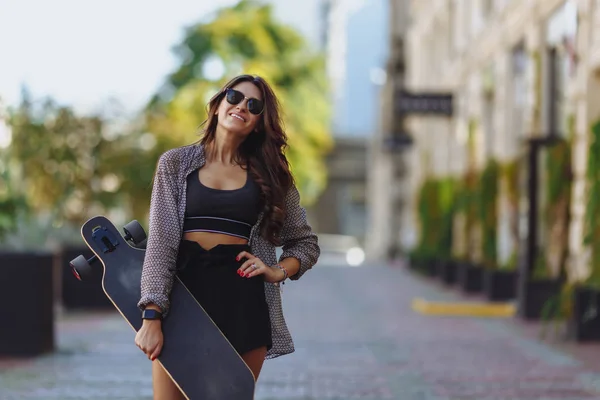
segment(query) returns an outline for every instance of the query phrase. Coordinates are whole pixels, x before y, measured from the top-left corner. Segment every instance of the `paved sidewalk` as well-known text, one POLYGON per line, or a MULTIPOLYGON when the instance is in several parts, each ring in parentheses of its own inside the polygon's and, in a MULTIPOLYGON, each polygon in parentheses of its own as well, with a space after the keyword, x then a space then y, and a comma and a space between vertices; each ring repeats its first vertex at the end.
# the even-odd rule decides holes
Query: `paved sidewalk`
MULTIPOLYGON (((566 352, 555 349, 522 332, 514 321, 426 316, 414 313, 410 307, 411 300, 417 296, 429 299, 455 299, 459 297, 401 269, 380 266, 357 268, 316 268, 300 280, 284 285, 284 310, 298 350, 294 354, 266 361, 257 388, 256 400, 348 400, 352 399, 373 400, 519 400, 542 399, 579 400, 600 398, 600 375, 566 352)), ((109 314, 67 315, 58 324, 59 351, 53 355, 14 365, 0 362, 0 400, 69 399, 151 399, 150 363, 133 344, 134 334, 119 315, 109 314)))

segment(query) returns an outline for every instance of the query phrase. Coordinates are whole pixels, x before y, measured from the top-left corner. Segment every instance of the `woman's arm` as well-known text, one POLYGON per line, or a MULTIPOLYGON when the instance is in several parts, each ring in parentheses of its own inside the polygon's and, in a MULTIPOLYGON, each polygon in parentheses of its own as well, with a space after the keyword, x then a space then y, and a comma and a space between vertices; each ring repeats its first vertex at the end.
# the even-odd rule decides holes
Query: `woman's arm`
POLYGON ((143 309, 147 306, 160 309, 164 317, 168 313, 170 292, 172 287, 180 237, 180 226, 177 195, 177 176, 173 167, 177 163, 172 150, 163 154, 159 159, 153 185, 149 217, 149 230, 141 280, 141 297, 138 303, 138 308, 143 309))
POLYGON ((286 218, 281 232, 282 246, 283 252, 279 260, 288 272, 290 279, 294 280, 298 279, 317 262, 320 252, 317 235, 312 230, 306 219, 306 211, 300 204, 300 196, 296 187, 292 186, 288 192, 286 199, 286 218), (285 260, 290 258, 296 260, 285 260))

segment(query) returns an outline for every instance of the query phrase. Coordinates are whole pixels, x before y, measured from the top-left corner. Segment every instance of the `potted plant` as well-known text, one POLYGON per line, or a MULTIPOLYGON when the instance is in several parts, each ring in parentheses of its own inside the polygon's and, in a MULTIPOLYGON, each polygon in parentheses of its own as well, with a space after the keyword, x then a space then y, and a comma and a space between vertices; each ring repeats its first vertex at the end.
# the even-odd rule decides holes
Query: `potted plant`
POLYGON ((574 287, 571 293, 571 311, 567 316, 567 326, 569 337, 578 342, 596 341, 600 341, 600 282, 596 275, 594 278, 574 287))
POLYGON ((517 289, 517 278, 518 276, 515 268, 516 264, 516 255, 512 256, 508 263, 492 268, 487 269, 484 277, 483 290, 488 300, 495 302, 502 302, 512 300, 516 297, 517 289))
POLYGON ((451 242, 451 224, 453 205, 453 180, 445 178, 435 178, 429 177, 423 183, 419 194, 418 207, 418 214, 420 225, 420 234, 419 243, 417 250, 421 258, 421 263, 417 269, 421 272, 428 276, 436 276, 439 272, 440 266, 444 266, 449 257, 451 242))
MULTIPOLYGON (((499 166, 499 174, 498 178, 503 200, 503 207, 498 209, 503 213, 498 218, 497 224, 500 224, 500 220, 507 225, 510 243, 511 252, 509 256, 503 258, 497 255, 497 264, 495 268, 488 269, 484 280, 484 291, 488 300, 493 301, 507 301, 516 298, 518 277, 517 268, 517 258, 519 243, 519 214, 518 210, 519 202, 519 189, 520 167, 519 159, 518 158, 499 166)), ((500 200, 500 193, 498 193, 498 200, 500 200)))
POLYGON ((464 259, 458 263, 457 270, 457 283, 464 293, 473 293, 480 292, 483 287, 483 269, 480 263, 481 255, 480 247, 482 226, 481 219, 481 193, 480 174, 472 165, 468 170, 464 177, 459 207, 464 216, 464 233, 466 241, 466 253, 464 259))
POLYGON ((481 175, 479 197, 478 202, 479 220, 481 221, 482 241, 482 266, 484 267, 482 279, 482 289, 485 295, 489 300, 496 301, 502 301, 510 299, 514 296, 515 288, 515 276, 514 272, 498 268, 498 256, 497 252, 498 232, 498 202, 500 182, 500 166, 496 160, 490 159, 487 164, 481 175))
POLYGON ((520 314, 526 319, 535 319, 544 318, 557 313, 560 307, 565 279, 565 265, 568 253, 567 245, 568 241, 568 228, 570 221, 571 188, 572 176, 570 140, 562 140, 547 149, 546 156, 546 184, 544 217, 547 240, 543 252, 539 250, 536 260, 532 277, 520 289, 519 297, 520 307, 520 314))
POLYGON ((518 286, 517 295, 519 302, 519 315, 523 318, 529 320, 536 320, 546 318, 554 313, 556 308, 556 300, 560 295, 564 281, 564 277, 560 276, 551 276, 548 272, 547 265, 543 256, 541 254, 537 259, 536 264, 531 279, 524 284, 518 286))
POLYGON ((453 228, 453 222, 456 209, 456 181, 451 178, 443 178, 440 183, 440 188, 439 205, 441 213, 440 221, 437 228, 438 234, 438 250, 437 275, 441 282, 447 285, 453 284, 456 280, 456 275, 457 265, 452 256, 453 228))
POLYGON ((585 236, 584 240, 589 252, 590 273, 586 280, 577 284, 573 289, 572 296, 572 308, 568 321, 569 335, 577 341, 595 341, 600 340, 600 229, 598 222, 600 215, 600 120, 592 126, 588 158, 587 174, 586 178, 589 189, 585 213, 585 236))

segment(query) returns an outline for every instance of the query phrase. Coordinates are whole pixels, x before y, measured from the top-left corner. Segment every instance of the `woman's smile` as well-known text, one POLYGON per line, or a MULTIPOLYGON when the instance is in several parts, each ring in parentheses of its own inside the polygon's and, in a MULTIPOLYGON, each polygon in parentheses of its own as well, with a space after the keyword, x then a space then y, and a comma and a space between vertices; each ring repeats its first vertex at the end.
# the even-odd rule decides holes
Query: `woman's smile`
POLYGON ((246 122, 246 119, 239 114, 234 112, 233 112, 229 114, 234 120, 238 120, 244 122, 246 122))

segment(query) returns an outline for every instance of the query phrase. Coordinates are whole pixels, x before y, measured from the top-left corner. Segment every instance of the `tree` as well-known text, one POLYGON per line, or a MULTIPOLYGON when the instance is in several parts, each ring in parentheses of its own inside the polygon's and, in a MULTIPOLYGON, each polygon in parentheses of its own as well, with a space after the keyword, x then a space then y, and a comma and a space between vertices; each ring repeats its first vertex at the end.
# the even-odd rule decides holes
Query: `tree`
POLYGON ((235 6, 218 10, 212 20, 189 27, 182 42, 174 48, 181 64, 168 78, 164 87, 153 98, 147 108, 146 114, 148 130, 156 136, 158 152, 190 142, 190 137, 206 118, 206 105, 210 97, 229 79, 241 73, 260 75, 271 84, 281 103, 290 147, 287 154, 304 201, 307 205, 314 201, 326 184, 326 172, 324 157, 333 144, 328 129, 330 108, 328 103, 324 58, 319 54, 312 53, 303 39, 296 31, 275 21, 270 6, 247 0, 242 0, 235 6), (215 74, 220 69, 223 74, 215 74))
POLYGON ((17 191, 13 183, 14 179, 9 172, 8 164, 7 160, 8 158, 4 151, 0 148, 0 243, 5 236, 17 230, 18 220, 19 216, 27 210, 27 205, 25 197, 17 191))
POLYGON ((102 212, 109 208, 117 206, 121 196, 118 192, 119 180, 114 171, 115 165, 110 163, 115 148, 123 147, 107 136, 107 122, 99 116, 78 116, 68 107, 60 106, 49 98, 40 104, 34 104, 25 90, 22 101, 16 110, 10 112, 8 121, 12 132, 12 140, 8 150, 8 160, 11 170, 14 174, 13 182, 18 192, 24 195, 33 214, 49 214, 54 223, 59 226, 65 223, 79 224, 89 218, 90 214, 102 212))
POLYGON ((287 154, 305 203, 310 204, 324 187, 326 179, 324 157, 332 143, 328 131, 329 108, 327 100, 323 57, 310 51, 301 37, 293 30, 274 21, 270 7, 250 1, 241 1, 236 7, 219 9, 212 20, 189 27, 183 40, 176 48, 181 64, 168 78, 165 86, 152 97, 143 113, 137 119, 124 121, 105 115, 78 115, 69 107, 59 105, 51 99, 34 103, 24 89, 21 104, 9 112, 7 121, 12 132, 12 141, 0 163, 0 234, 14 228, 17 222, 14 216, 26 203, 31 216, 37 221, 40 216, 49 217, 53 228, 65 225, 76 227, 93 215, 106 214, 118 224, 131 219, 146 220, 153 176, 159 155, 167 149, 192 142, 195 131, 204 120, 208 99, 231 77, 242 72, 261 75, 271 83, 282 104, 290 147, 287 154), (223 64, 223 77, 214 78, 206 67, 223 64))

